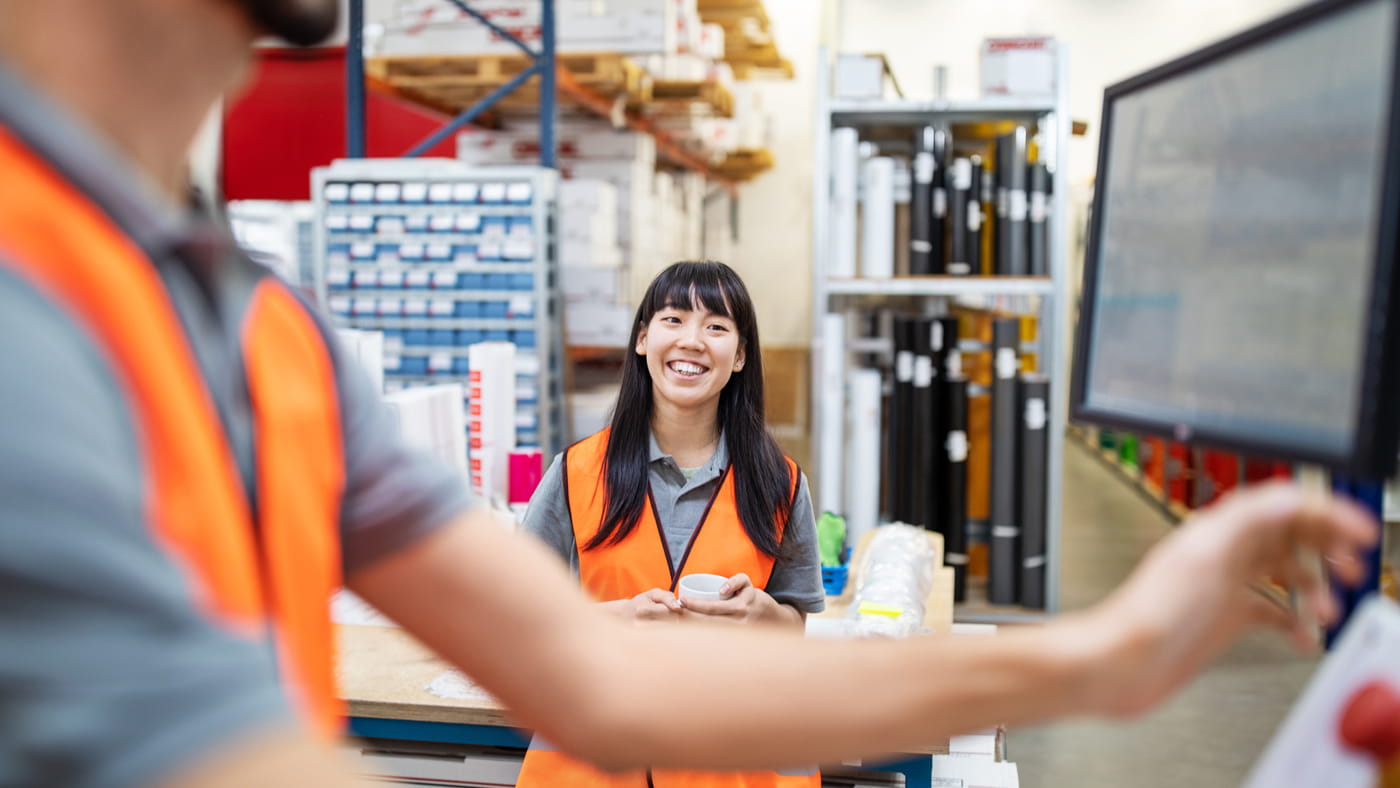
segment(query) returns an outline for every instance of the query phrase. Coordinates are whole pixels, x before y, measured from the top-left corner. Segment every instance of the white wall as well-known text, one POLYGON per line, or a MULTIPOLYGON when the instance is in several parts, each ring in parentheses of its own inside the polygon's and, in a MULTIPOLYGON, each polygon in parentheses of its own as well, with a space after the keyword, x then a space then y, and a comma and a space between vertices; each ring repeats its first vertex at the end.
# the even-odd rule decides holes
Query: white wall
POLYGON ((760 83, 767 108, 774 113, 776 168, 741 189, 741 231, 733 263, 747 280, 757 302, 765 345, 806 346, 810 331, 812 114, 815 49, 822 40, 836 51, 885 53, 907 97, 932 98, 934 64, 948 66, 948 97, 977 97, 979 48, 983 38, 1032 34, 1053 36, 1069 46, 1072 117, 1090 122, 1088 136, 1071 141, 1068 173, 1072 191, 1082 192, 1095 167, 1101 95, 1105 86, 1301 4, 1299 0, 823 0, 820 11, 818 0, 765 0, 781 52, 795 63, 797 78, 791 81, 760 83))
POLYGON ((775 152, 776 166, 739 189, 739 239, 730 263, 744 279, 755 301, 763 345, 801 347, 809 345, 812 243, 811 205, 813 142, 813 82, 821 23, 816 0, 765 0, 780 52, 794 63, 797 79, 745 83, 760 93, 765 107, 772 115, 770 148, 775 152))

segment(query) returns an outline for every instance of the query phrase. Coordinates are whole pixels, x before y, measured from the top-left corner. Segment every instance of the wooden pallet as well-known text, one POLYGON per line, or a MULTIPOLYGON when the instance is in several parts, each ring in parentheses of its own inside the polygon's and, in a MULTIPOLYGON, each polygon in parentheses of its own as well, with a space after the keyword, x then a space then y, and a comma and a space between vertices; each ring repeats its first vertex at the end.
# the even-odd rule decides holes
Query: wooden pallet
POLYGON ((711 81, 667 80, 652 80, 649 97, 642 101, 632 102, 634 107, 641 107, 654 114, 666 114, 672 111, 688 112, 697 105, 704 107, 709 113, 727 117, 734 117, 734 99, 732 93, 721 84, 711 81))
MULTIPOLYGON (((367 75, 400 95, 436 108, 459 112, 473 105, 530 67, 533 60, 523 55, 442 55, 438 56, 400 56, 371 58, 366 65, 367 75)), ((569 70, 580 83, 608 98, 624 97, 629 101, 644 101, 650 97, 651 79, 643 70, 627 57, 617 54, 573 54, 556 56, 558 64, 569 70)), ((539 102, 539 78, 531 78, 502 100, 499 105, 503 109, 537 109, 539 102)))
POLYGON ((749 180, 766 171, 774 166, 774 156, 770 150, 761 149, 739 149, 729 153, 719 163, 714 166, 715 171, 725 177, 740 181, 749 180))

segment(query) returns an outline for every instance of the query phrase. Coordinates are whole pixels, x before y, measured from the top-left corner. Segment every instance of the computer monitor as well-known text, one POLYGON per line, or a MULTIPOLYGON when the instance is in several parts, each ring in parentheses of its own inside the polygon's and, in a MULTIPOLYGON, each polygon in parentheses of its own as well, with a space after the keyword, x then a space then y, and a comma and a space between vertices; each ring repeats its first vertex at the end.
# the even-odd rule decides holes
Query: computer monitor
POLYGON ((1330 0, 1313 4, 1106 89, 1096 188, 1085 263, 1071 402, 1074 419, 1255 454, 1318 464, 1357 475, 1388 475, 1395 466, 1400 408, 1400 326, 1396 274, 1397 227, 1400 223, 1400 142, 1397 136, 1397 42, 1400 38, 1400 0, 1330 0))

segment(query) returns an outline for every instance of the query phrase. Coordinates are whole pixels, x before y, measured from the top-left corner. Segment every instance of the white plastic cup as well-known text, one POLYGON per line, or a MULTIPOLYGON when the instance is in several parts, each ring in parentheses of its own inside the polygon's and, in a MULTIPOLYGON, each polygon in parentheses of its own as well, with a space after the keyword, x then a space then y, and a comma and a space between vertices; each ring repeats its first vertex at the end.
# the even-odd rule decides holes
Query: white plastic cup
POLYGON ((683 599, 687 598, 701 600, 721 600, 727 598, 727 595, 721 594, 719 590, 722 585, 728 581, 727 577, 711 574, 691 574, 682 577, 679 583, 677 596, 683 599))

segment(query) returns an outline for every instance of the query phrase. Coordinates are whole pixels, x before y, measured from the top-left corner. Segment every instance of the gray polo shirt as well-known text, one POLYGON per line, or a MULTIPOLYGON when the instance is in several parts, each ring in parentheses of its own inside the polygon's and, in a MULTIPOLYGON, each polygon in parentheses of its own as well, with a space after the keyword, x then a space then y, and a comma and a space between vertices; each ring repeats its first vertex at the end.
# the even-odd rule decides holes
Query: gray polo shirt
MULTIPOLYGON (((666 537, 673 573, 700 521, 729 461, 727 443, 722 435, 712 457, 688 480, 673 458, 661 451, 653 435, 650 439, 649 479, 659 521, 666 537)), ((819 612, 825 608, 813 510, 805 474, 801 474, 792 513, 783 535, 780 559, 776 562, 766 591, 779 602, 809 613, 819 612)), ((577 578, 579 569, 578 549, 564 487, 562 455, 557 455, 530 501, 523 523, 524 528, 538 537, 568 563, 577 578)))
MULTIPOLYGON (((201 616, 184 573, 155 539, 149 522, 141 442, 116 371, 93 335, 63 307, 0 259, 0 648, 0 785, 124 786, 153 784, 252 731, 294 722, 279 685, 274 645, 235 636, 201 616)), ((250 498, 256 504, 253 421, 239 350, 239 322, 259 280, 272 274, 238 254, 223 227, 164 198, 110 143, 0 66, 0 122, 97 204, 148 256, 172 299, 213 399, 250 498)), ((334 345, 334 333, 320 323, 333 354, 347 472, 340 527, 346 573, 353 572, 419 539, 472 504, 458 475, 399 443, 394 422, 358 366, 334 345)))

